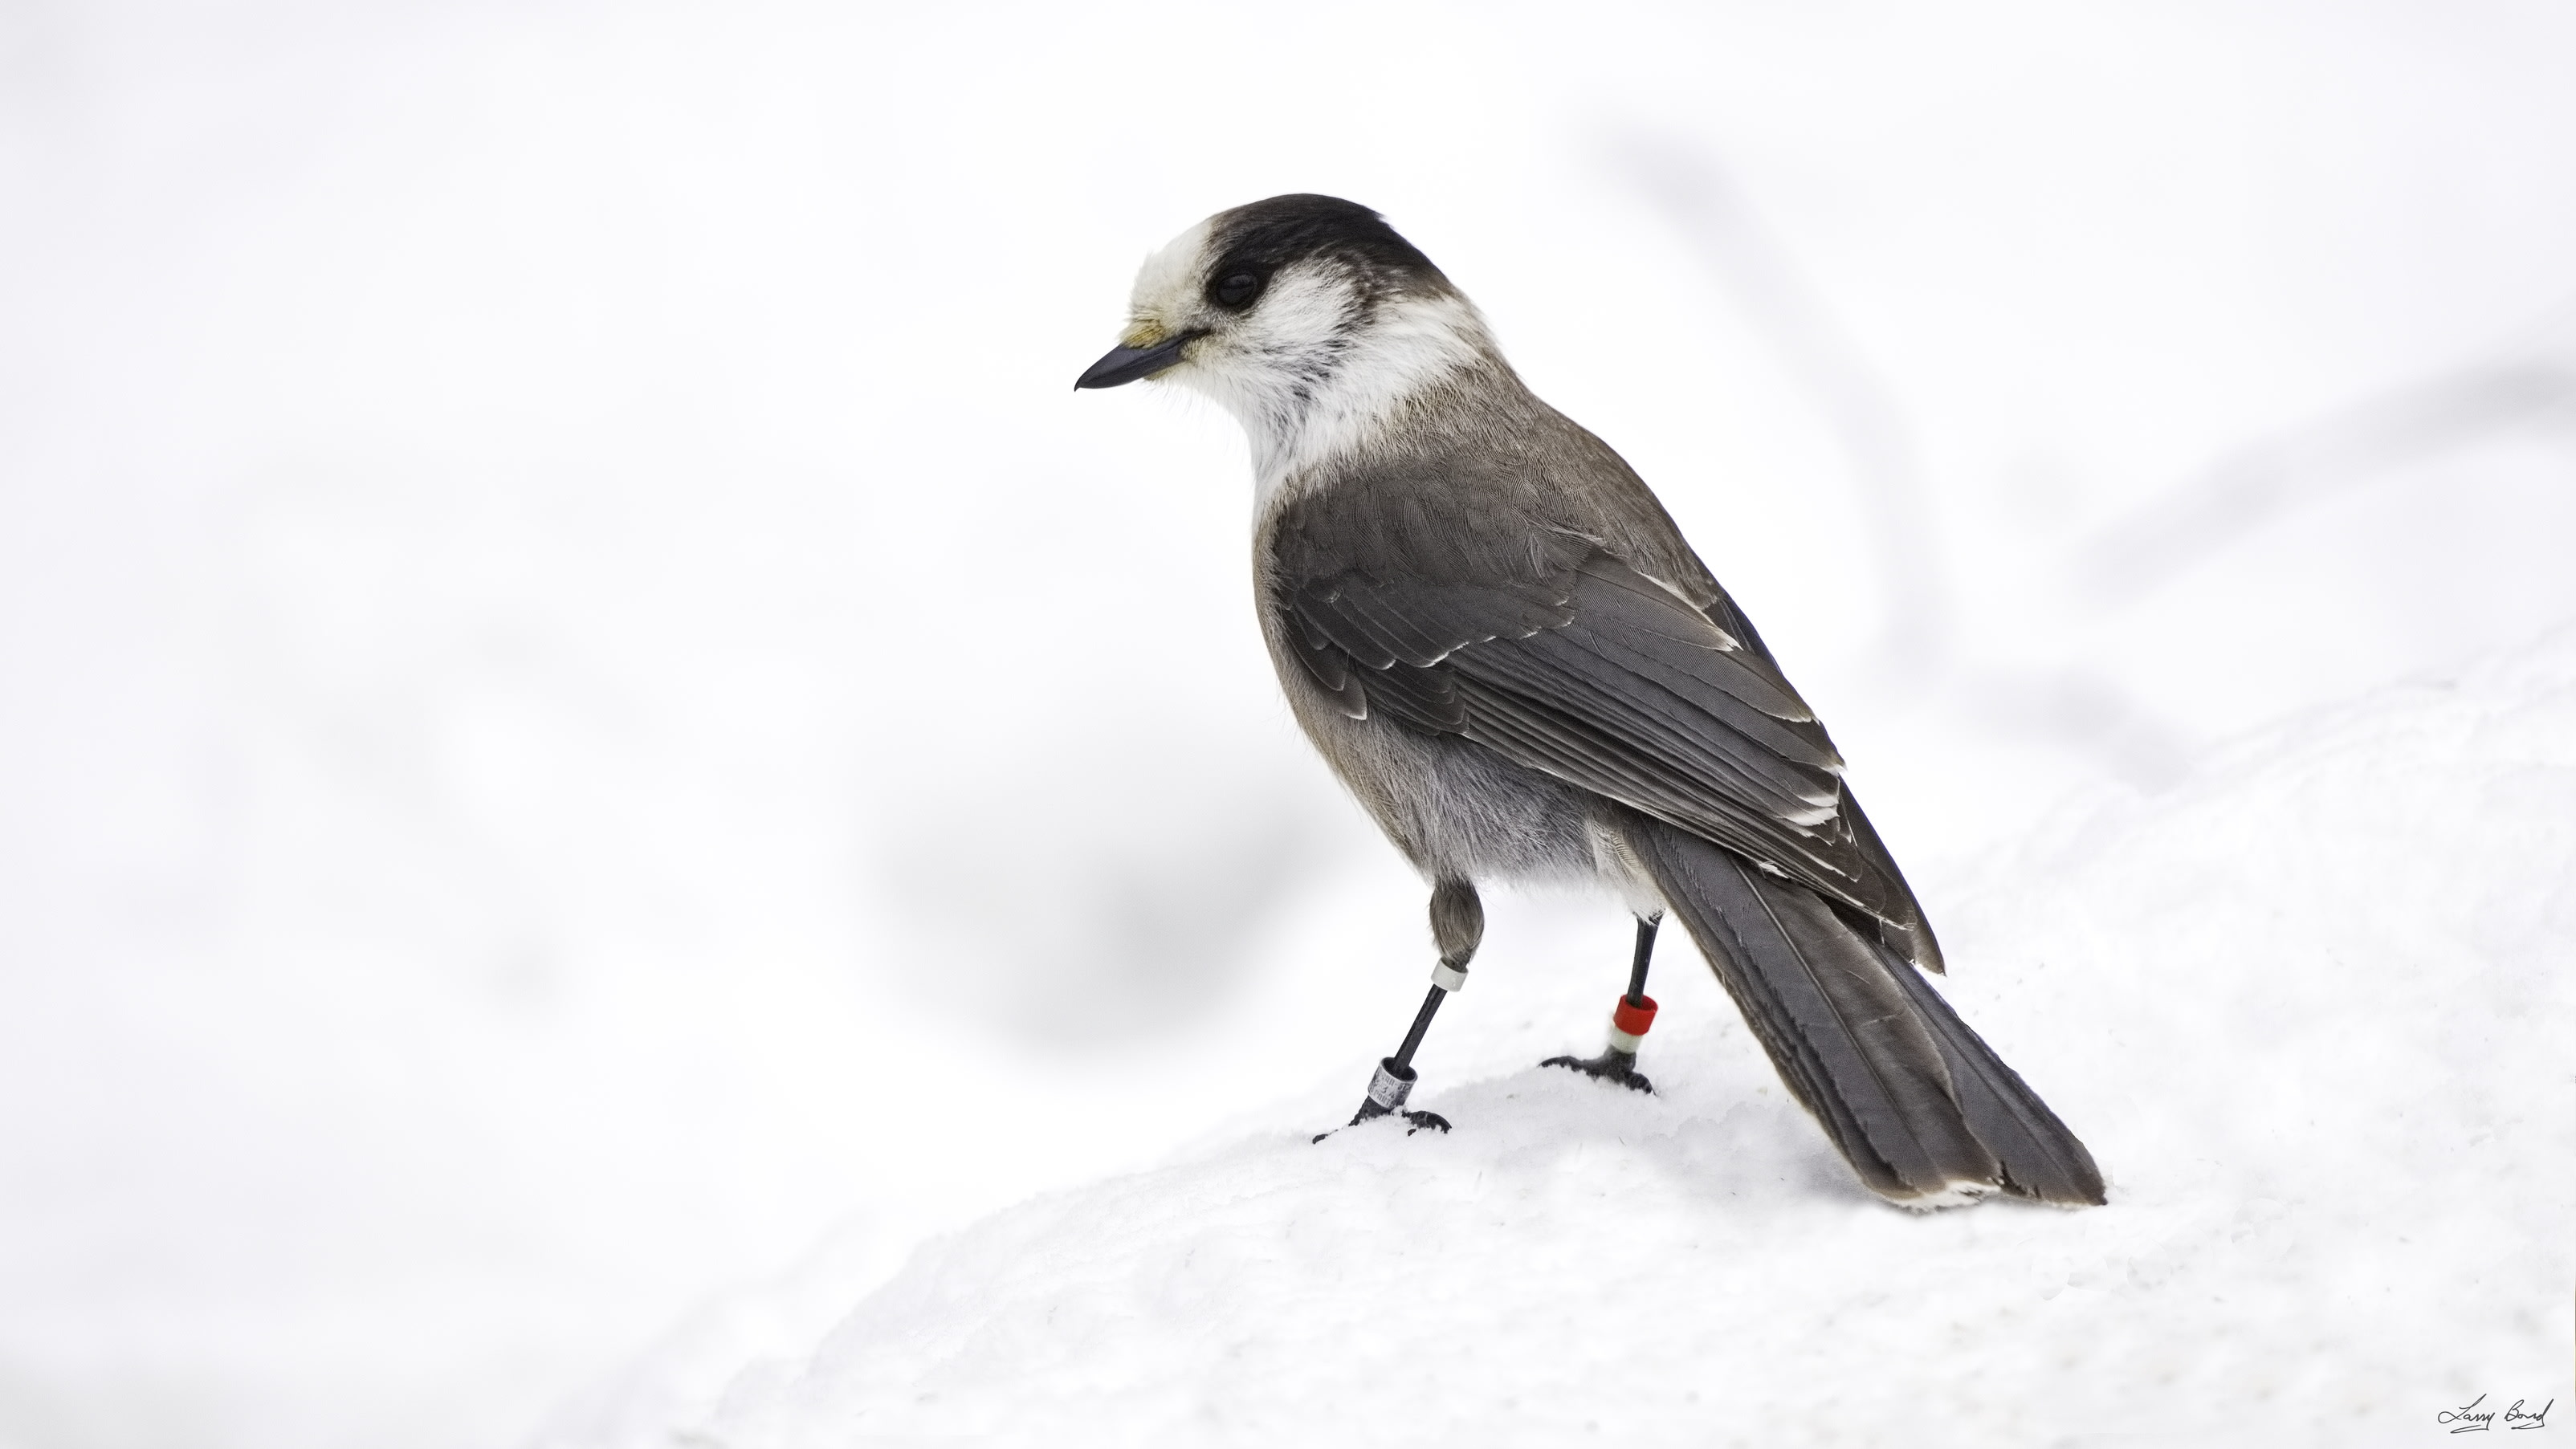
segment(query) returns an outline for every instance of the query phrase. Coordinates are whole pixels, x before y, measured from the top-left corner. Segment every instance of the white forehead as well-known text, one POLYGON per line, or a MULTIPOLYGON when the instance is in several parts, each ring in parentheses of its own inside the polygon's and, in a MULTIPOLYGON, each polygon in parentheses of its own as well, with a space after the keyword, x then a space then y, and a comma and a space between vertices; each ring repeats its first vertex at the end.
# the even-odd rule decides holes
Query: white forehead
POLYGON ((1131 296, 1131 308, 1140 315, 1168 315, 1187 310, 1195 300, 1206 261, 1205 254, 1213 218, 1194 224, 1146 259, 1139 271, 1131 296))

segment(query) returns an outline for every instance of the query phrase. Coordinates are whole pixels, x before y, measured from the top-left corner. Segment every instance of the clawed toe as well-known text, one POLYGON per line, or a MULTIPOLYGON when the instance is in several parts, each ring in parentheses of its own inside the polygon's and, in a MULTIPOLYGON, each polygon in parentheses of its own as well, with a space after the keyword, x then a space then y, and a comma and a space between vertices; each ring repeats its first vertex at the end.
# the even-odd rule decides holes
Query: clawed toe
POLYGON ((1597 1079, 1616 1082, 1632 1089, 1652 1094, 1653 1090, 1650 1080, 1635 1069, 1635 1055, 1612 1049, 1595 1058, 1583 1059, 1564 1054, 1547 1059, 1540 1065, 1567 1068, 1597 1079))
MULTIPOLYGON (((1428 1111, 1410 1110, 1392 1113, 1382 1110, 1374 1112, 1364 1110, 1346 1126, 1356 1126, 1383 1116, 1399 1115, 1408 1123, 1407 1132, 1409 1136, 1424 1130, 1434 1130, 1445 1134, 1452 1130, 1451 1124, 1445 1117, 1428 1111)), ((1309 1141, 1319 1144, 1342 1129, 1331 1129, 1317 1134, 1309 1141)))

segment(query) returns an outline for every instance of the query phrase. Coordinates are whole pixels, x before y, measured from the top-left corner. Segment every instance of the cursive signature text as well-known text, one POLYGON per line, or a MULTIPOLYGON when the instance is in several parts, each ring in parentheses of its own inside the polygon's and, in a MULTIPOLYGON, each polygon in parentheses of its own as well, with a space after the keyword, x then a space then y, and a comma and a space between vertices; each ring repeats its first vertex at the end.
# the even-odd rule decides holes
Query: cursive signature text
POLYGON ((2450 1426, 2449 1432, 2455 1434, 2491 1431, 2500 1418, 2510 1432, 2545 1428, 2546 1415, 2554 1405, 2554 1397, 2535 1410, 2527 1409, 2527 1400, 2517 1399, 2508 1408, 2501 1410, 2482 1408, 2488 1396, 2482 1394, 2462 1407, 2437 1412, 2436 1424, 2450 1426))

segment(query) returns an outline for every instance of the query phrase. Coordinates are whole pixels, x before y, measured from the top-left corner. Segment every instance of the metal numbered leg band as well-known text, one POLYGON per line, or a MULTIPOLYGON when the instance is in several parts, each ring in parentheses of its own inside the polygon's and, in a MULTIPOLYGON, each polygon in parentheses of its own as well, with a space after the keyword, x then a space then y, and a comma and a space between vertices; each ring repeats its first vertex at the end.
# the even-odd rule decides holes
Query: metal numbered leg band
POLYGON ((1408 1098, 1418 1076, 1408 1067, 1398 1066, 1392 1058, 1382 1058, 1378 1065, 1367 1092, 1367 1099, 1386 1113, 1400 1109, 1408 1098))

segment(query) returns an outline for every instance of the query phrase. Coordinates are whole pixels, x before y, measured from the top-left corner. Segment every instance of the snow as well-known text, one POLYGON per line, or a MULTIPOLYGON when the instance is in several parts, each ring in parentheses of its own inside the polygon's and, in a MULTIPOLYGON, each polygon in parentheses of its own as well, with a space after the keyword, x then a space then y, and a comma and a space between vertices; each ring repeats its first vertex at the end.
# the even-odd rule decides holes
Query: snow
MULTIPOLYGON (((503 1449, 573 1395, 620 1424, 690 1423, 751 1358, 800 1361, 920 1244, 1025 1202, 1342 1118, 1423 992, 1422 894, 1284 719, 1246 597, 1244 441, 1227 418, 1136 390, 1075 396, 1145 251, 1220 206, 1310 188, 1381 206, 1474 296, 1537 389, 1638 464, 1830 723, 1874 818, 1959 953, 1961 1001, 2089 1135, 2142 1213, 2155 1159, 2059 1040, 2095 993, 2168 981, 2235 936, 2159 908, 2151 973, 2086 828, 2224 779, 2223 742, 2408 678, 2450 677, 2576 616, 2569 408, 2576 395, 2576 13, 2561 5, 1707 5, 916 6, 716 0, 89 0, 0 8, 0 1445, 10 1449, 503 1449), (2006 890, 2023 854, 2100 910, 2042 931, 2059 902, 2006 890)), ((1597 1046, 1627 927, 1597 903, 1499 898, 1475 987, 1425 1050, 1426 1091, 1463 1123, 1420 1162, 1483 1151, 1530 1060, 1597 1046)), ((2458 881, 2385 876, 2320 920, 2282 895, 2286 936, 2414 943, 2435 988, 2458 881)), ((2460 1078, 2392 1122, 2463 1118, 2496 1056, 2461 988, 2387 1055, 2460 1078)), ((1801 1125, 1739 1121, 1824 1216, 1849 1206, 1801 1125)), ((2459 796, 2425 839, 2486 857, 2538 798, 2459 796)), ((2493 1307, 2563 1349, 2566 1277, 2543 1260, 2493 1307)), ((1722 1019, 1702 973, 1667 964, 1659 1053, 1722 1019)), ((1757 1106, 1724 1033, 1668 1086, 1757 1106)), ((1985 1208, 1898 1231, 1970 1236, 2053 1220, 1985 1208)), ((2361 1174, 2352 1197, 2430 1192, 2396 1160, 2361 1174)), ((2371 781, 2337 809, 2436 807, 2371 781)), ((2442 1275, 2487 1262, 2476 1238, 2426 1250, 2442 1275)), ((2157 997, 2108 1023, 2156 1044, 2157 997)), ((1360 1139, 1289 1160, 1363 1161, 1360 1139)))
POLYGON ((1360 1082, 1360 1065, 1153 1169, 1037 1198, 929 1243, 825 1331, 781 1331, 756 1352, 681 1338, 643 1380, 647 1391, 682 1374, 722 1390, 642 1415, 613 1393, 539 1440, 553 1449, 871 1444, 1561 1443, 1589 1433, 1641 1444, 2421 1443, 2444 1408, 2564 1395, 2576 1264, 2576 979, 2565 967, 2576 916, 2576 630, 2523 655, 2297 720, 2162 796, 2087 799, 1957 893, 1949 995, 2085 1135, 2113 1182, 2109 1206, 2068 1212, 2005 1202, 1916 1216, 1859 1190, 1687 954, 1663 962, 1651 1098, 1529 1064, 1593 1027, 1583 1007, 1617 990, 1614 954, 1483 969, 1435 1027, 1442 1051, 1416 1100, 1457 1124, 1445 1137, 1385 1119, 1309 1144, 1360 1082))

